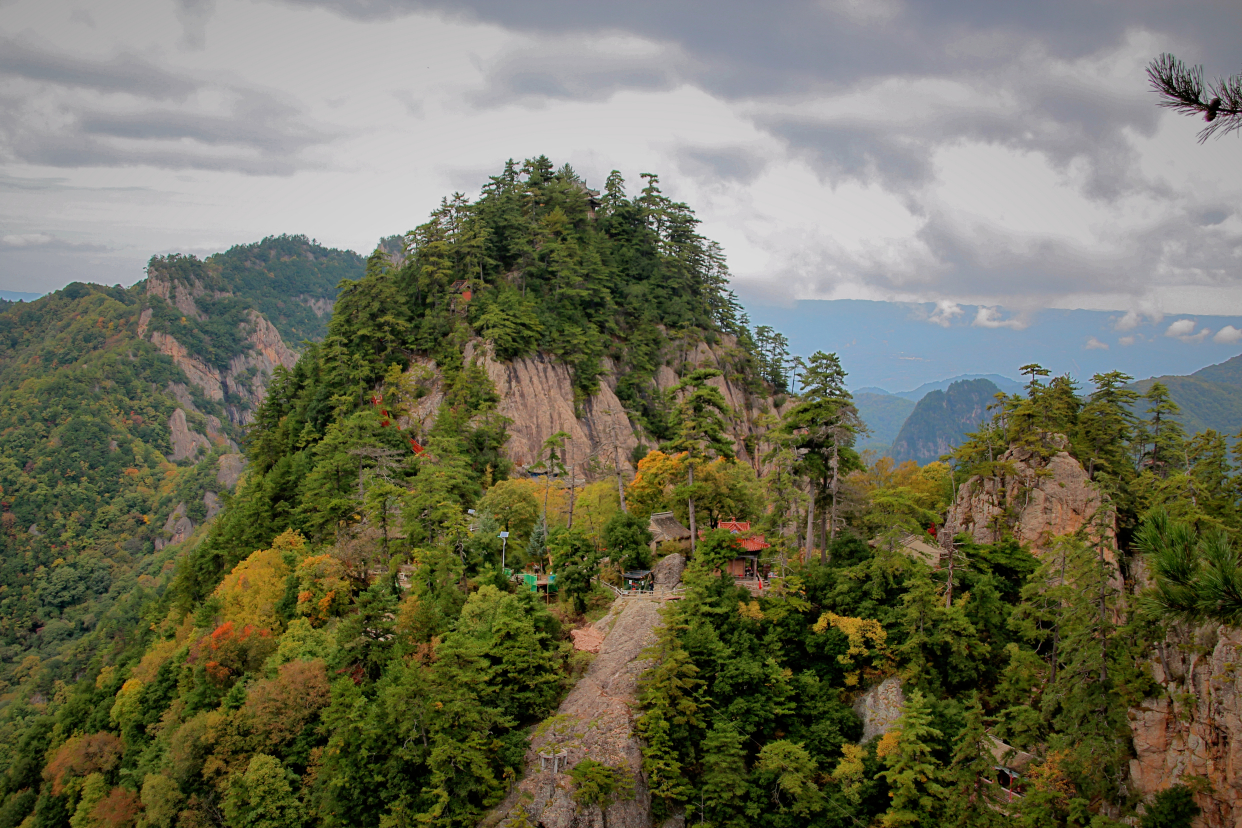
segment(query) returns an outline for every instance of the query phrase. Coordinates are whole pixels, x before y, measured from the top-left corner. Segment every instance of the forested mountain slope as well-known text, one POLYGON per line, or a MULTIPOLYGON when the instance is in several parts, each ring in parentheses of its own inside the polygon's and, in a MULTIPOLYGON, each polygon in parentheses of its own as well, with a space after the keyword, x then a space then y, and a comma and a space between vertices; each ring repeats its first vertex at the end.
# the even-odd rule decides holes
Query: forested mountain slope
MULTIPOLYGON (((1233 436, 1242 431, 1242 355, 1221 363, 1207 367, 1187 376, 1163 376, 1134 382, 1131 387, 1145 394, 1155 382, 1163 383, 1181 410, 1176 417, 1190 434, 1211 430, 1233 436)), ((1137 410, 1141 413, 1144 408, 1140 405, 1137 410)))
MULTIPOLYGON (((244 464, 238 445, 277 363, 292 366, 295 356, 259 308, 279 309, 269 282, 330 304, 336 289, 326 283, 349 257, 296 238, 282 237, 235 249, 204 262, 181 256, 152 258, 147 279, 128 290, 76 283, 32 302, 10 305, 0 316, 0 680, 9 684, 39 671, 55 678, 75 674, 92 656, 74 643, 84 635, 121 635, 169 558, 158 550, 185 537, 221 506, 244 464), (332 263, 321 271, 290 263, 296 255, 332 263)), ((300 315, 286 316, 294 332, 300 315)))
MULTIPOLYGON (((243 824, 258 806, 325 824, 365 824, 417 815, 436 823, 465 824, 491 803, 522 758, 528 724, 554 708, 570 675, 558 618, 499 577, 497 532, 471 533, 472 521, 509 528, 508 562, 554 562, 572 606, 590 596, 604 520, 618 511, 614 467, 630 468, 651 444, 702 444, 701 523, 753 513, 754 470, 727 459, 735 451, 758 466, 760 421, 777 410, 717 247, 699 235, 691 210, 662 196, 653 175, 632 199, 614 174, 601 195, 540 157, 495 176, 475 203, 454 196, 402 240, 385 240, 358 277, 342 280, 326 336, 296 359, 280 334, 308 331, 306 310, 326 309, 323 272, 292 288, 276 271, 295 239, 270 240, 203 261, 177 256, 156 258, 146 282, 131 292, 77 285, 31 307, 36 316, 5 315, 10 382, 34 401, 49 378, 30 361, 56 358, 59 371, 71 349, 38 338, 51 321, 87 338, 74 355, 76 399, 96 408, 28 417, 32 435, 13 456, 2 485, 14 510, 5 558, 13 563, 14 657, 42 648, 10 669, 0 824, 89 822, 107 810, 117 822, 243 824), (55 485, 24 468, 48 462, 47 429, 94 428, 72 459, 96 487, 113 486, 92 513, 76 512, 79 546, 68 549, 62 523, 30 533, 26 521, 68 513, 38 499, 55 485), (186 551, 155 550, 164 523, 203 517, 211 492, 226 505, 186 551), (217 487, 218 456, 246 444, 251 468, 231 498, 217 487), (682 408, 703 404, 702 438, 688 438, 682 408), (544 480, 507 480, 516 462, 542 471, 544 480), (313 773, 282 798, 284 768, 313 773), (82 595, 78 569, 112 578, 82 595), (568 495, 558 481, 565 477, 603 479, 568 495), (41 636, 52 619, 62 626, 57 649, 41 636), (39 586, 53 571, 68 600, 39 586), (531 511, 547 504, 549 537, 531 511), (401 772, 388 775, 371 761, 396 762, 401 772), (218 727, 241 728, 230 748, 218 727), (398 570, 411 592, 399 606, 398 570), (27 548, 44 568, 26 566, 27 548)), ((675 482, 650 471, 646 488, 634 495, 646 510, 665 508, 675 482)), ((304 260, 338 265, 347 259, 314 249, 304 260)))
POLYGON ((972 431, 988 418, 988 406, 996 402, 995 395, 1001 391, 992 381, 981 378, 954 382, 945 390, 933 390, 921 398, 903 424, 892 445, 890 453, 896 461, 913 460, 919 463, 932 462, 949 453, 972 431))
POLYGON ((871 432, 860 441, 860 449, 872 448, 882 453, 887 453, 916 404, 908 399, 894 395, 860 391, 854 397, 860 416, 871 432))
MULTIPOLYGON (((125 388, 160 398, 100 435, 136 453, 132 431, 185 417, 187 435, 215 417, 224 440, 242 430, 250 468, 216 519, 179 549, 135 549, 133 582, 113 577, 113 608, 60 620, 90 631, 88 647, 34 653, 11 670, 0 718, 0 827, 475 826, 489 811, 505 825, 602 825, 625 812, 650 822, 800 828, 874 825, 1188 827, 1199 806, 1220 826, 1233 820, 1233 771, 1213 763, 1207 783, 1161 774, 1148 749, 1135 770, 1136 749, 1188 714, 1186 739, 1235 739, 1230 725, 1212 731, 1215 700, 1199 705, 1153 664, 1183 665, 1192 646, 1169 633, 1183 618, 1139 600, 1149 563, 1133 538, 1165 509, 1189 543, 1235 538, 1242 519, 1239 474, 1218 434, 1184 440, 1165 415, 1137 423, 1123 374, 1097 375, 1091 394, 1030 364, 1027 388, 978 411, 950 463, 864 465, 855 449, 860 422, 837 355, 817 352, 801 367, 800 396, 783 402, 775 335, 752 333, 729 293, 721 251, 698 233, 692 211, 662 196, 653 175, 632 197, 614 172, 600 194, 542 157, 506 166, 473 201, 456 195, 401 240, 381 243, 359 278, 343 281, 326 334, 288 369, 261 316, 238 311, 235 326, 212 327, 212 302, 230 299, 207 265, 176 258, 133 294, 85 287, 55 302, 96 302, 66 325, 102 349, 100 308, 115 302, 117 365, 137 373, 125 388), (656 620, 655 595, 616 595, 691 545, 681 585, 656 620), (623 650, 576 651, 571 634, 615 605, 614 619, 635 621, 623 650), (647 516, 668 512, 700 529, 653 546, 647 516), (950 517, 943 555, 910 552, 950 517), (615 690, 603 717, 592 717, 591 697, 615 690), (225 339, 249 344, 230 356, 225 339), (540 759, 558 748, 555 770, 540 759)), ((173 509, 183 474, 213 475, 213 466, 168 463, 172 426, 138 473, 135 507, 173 509)), ((60 527, 29 551, 50 571, 92 558, 86 529, 73 557, 60 527)), ((22 491, 27 498, 57 492, 90 466, 62 463, 22 491)), ((28 458, 59 457, 43 414, 28 414, 28 458)), ((106 377, 85 374, 74 390, 80 401, 111 390, 106 377)), ((1218 544, 1209 572, 1242 583, 1218 544)), ((1214 653, 1211 680, 1225 677, 1229 647, 1214 653)))

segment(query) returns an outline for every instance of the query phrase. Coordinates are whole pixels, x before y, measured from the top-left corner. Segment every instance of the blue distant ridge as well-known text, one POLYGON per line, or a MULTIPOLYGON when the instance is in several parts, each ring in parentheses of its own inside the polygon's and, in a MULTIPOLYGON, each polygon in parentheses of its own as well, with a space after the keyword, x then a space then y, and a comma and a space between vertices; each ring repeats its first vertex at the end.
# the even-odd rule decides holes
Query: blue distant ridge
POLYGON ((20 301, 30 302, 44 295, 43 293, 20 292, 16 291, 0 290, 0 299, 17 302, 20 301))
POLYGON ((838 353, 848 374, 847 386, 874 394, 890 388, 915 389, 899 395, 912 399, 961 377, 985 377, 1007 391, 1022 365, 1037 362, 1056 375, 1068 374, 1088 390, 1091 375, 1117 369, 1139 379, 1165 375, 1186 375, 1242 353, 1242 342, 1216 342, 1211 338, 1227 324, 1242 330, 1242 317, 1171 314, 1156 322, 1146 319, 1130 330, 1117 329, 1124 312, 1049 309, 1035 312, 1017 321, 1016 314, 998 308, 983 320, 1012 327, 982 327, 975 324, 980 307, 964 305, 944 326, 932 321, 936 305, 858 300, 807 300, 786 308, 749 302, 745 306, 754 325, 770 325, 788 337, 792 353, 807 356, 818 350, 838 353), (1187 340, 1165 335, 1172 321, 1193 319, 1196 333, 1206 327, 1212 332, 1206 337, 1187 340), (1124 337, 1134 337, 1131 345, 1121 343, 1124 337))

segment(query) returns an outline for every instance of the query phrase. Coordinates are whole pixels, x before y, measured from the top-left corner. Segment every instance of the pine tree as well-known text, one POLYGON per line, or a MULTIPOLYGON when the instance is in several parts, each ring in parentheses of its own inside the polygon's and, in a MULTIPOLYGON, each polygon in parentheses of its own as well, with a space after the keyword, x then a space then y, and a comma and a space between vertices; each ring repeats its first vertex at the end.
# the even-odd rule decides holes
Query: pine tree
POLYGON ((930 703, 919 690, 912 690, 893 729, 886 735, 877 750, 888 769, 880 774, 890 786, 891 805, 880 821, 887 828, 911 825, 916 826, 937 824, 949 791, 940 782, 940 772, 932 755, 934 741, 942 738, 942 733, 931 726, 932 717, 930 703))
POLYGON ((808 510, 806 541, 806 555, 808 560, 814 548, 814 517, 816 501, 828 495, 831 510, 825 540, 821 554, 821 562, 826 564, 828 544, 836 534, 840 482, 848 472, 861 466, 853 445, 855 436, 865 429, 844 383, 846 374, 836 353, 815 352, 800 376, 801 400, 785 416, 782 430, 789 436, 791 445, 801 456, 800 466, 810 482, 811 498, 808 510))
POLYGON ((1185 432, 1175 418, 1181 409, 1173 400, 1163 383, 1155 382, 1142 397, 1149 403, 1146 412, 1150 416, 1143 433, 1143 444, 1151 447, 1144 450, 1144 458, 1154 472, 1161 478, 1166 478, 1172 470, 1182 464, 1183 459, 1182 448, 1185 441, 1185 432))
POLYGON ((733 458, 733 444, 725 433, 725 417, 729 407, 719 389, 707 382, 721 374, 716 369, 696 369, 674 389, 685 394, 678 408, 678 435, 667 445, 671 450, 687 452, 687 468, 688 476, 687 495, 692 554, 697 544, 697 526, 695 508, 695 467, 705 460, 715 457, 733 458))

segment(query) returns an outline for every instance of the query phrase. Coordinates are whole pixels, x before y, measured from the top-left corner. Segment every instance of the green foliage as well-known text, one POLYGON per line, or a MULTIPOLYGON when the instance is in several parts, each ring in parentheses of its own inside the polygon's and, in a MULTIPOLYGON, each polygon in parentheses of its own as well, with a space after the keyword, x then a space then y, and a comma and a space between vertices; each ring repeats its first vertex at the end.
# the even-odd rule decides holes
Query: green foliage
POLYGON ((1201 810, 1194 800, 1191 790, 1184 785, 1175 785, 1158 792, 1152 802, 1146 806, 1146 812, 1139 823, 1144 828, 1190 828, 1194 819, 1201 814, 1201 810))
POLYGON ((582 760, 568 771, 575 784, 573 799, 581 804, 598 807, 602 811, 606 811, 611 804, 618 799, 632 798, 634 782, 629 773, 623 769, 611 767, 588 758, 582 760))
POLYGON ((567 529, 558 527, 552 530, 548 537, 548 547, 551 553, 553 570, 557 576, 557 582, 560 592, 573 600, 575 612, 580 613, 586 612, 586 597, 591 591, 591 583, 598 573, 599 553, 586 535, 578 529, 567 529))
POLYGON ((1235 626, 1242 624, 1242 560, 1227 533, 1217 527, 1198 534, 1189 524, 1171 520, 1165 511, 1157 511, 1146 519, 1135 535, 1136 548, 1145 555, 1155 581, 1153 589, 1144 598, 1145 606, 1153 615, 1171 620, 1198 623, 1208 621, 1235 626))
POLYGON ((250 760, 246 769, 228 788, 228 793, 224 800, 224 813, 230 825, 240 828, 286 828, 300 824, 302 820, 300 804, 296 797, 286 770, 277 758, 257 752, 250 760))
POLYGON ((650 545, 652 537, 648 527, 648 522, 631 513, 617 512, 605 525, 603 533, 603 543, 612 559, 619 562, 624 572, 650 567, 650 545))

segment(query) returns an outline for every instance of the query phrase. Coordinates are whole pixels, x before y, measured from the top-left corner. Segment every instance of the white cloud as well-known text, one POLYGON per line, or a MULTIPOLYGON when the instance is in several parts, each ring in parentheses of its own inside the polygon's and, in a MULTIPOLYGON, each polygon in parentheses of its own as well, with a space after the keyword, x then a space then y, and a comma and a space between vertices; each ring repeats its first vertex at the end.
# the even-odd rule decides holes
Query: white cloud
POLYGON ((1189 319, 1180 319, 1170 324, 1166 331, 1164 336, 1184 338, 1190 335, 1194 330, 1196 326, 1196 321, 1189 319))
POLYGON ((994 329, 999 328, 1008 328, 1014 330, 1021 330, 1027 327, 1027 323, 1020 317, 1005 319, 999 318, 997 308, 980 306, 972 325, 978 327, 994 329))
POLYGON ((1096 349, 1109 350, 1109 345, 1101 341, 1094 336, 1088 338, 1085 348, 1089 350, 1096 349))
POLYGON ((1129 336, 1119 337, 1118 343, 1123 346, 1130 346, 1134 344, 1136 340, 1136 336, 1130 335, 1129 336))
POLYGON ((1237 342, 1242 339, 1242 331, 1231 325, 1226 325, 1217 332, 1213 339, 1214 342, 1225 344, 1229 344, 1237 342))
POLYGON ((32 233, 28 234, 12 234, 3 236, 0 240, 7 246, 18 247, 22 247, 44 245, 49 243, 53 240, 50 235, 39 233, 32 233))
POLYGON ((929 322, 945 327, 950 327, 953 318, 962 314, 963 310, 959 304, 948 300, 941 300, 937 302, 936 307, 928 319, 929 322))

